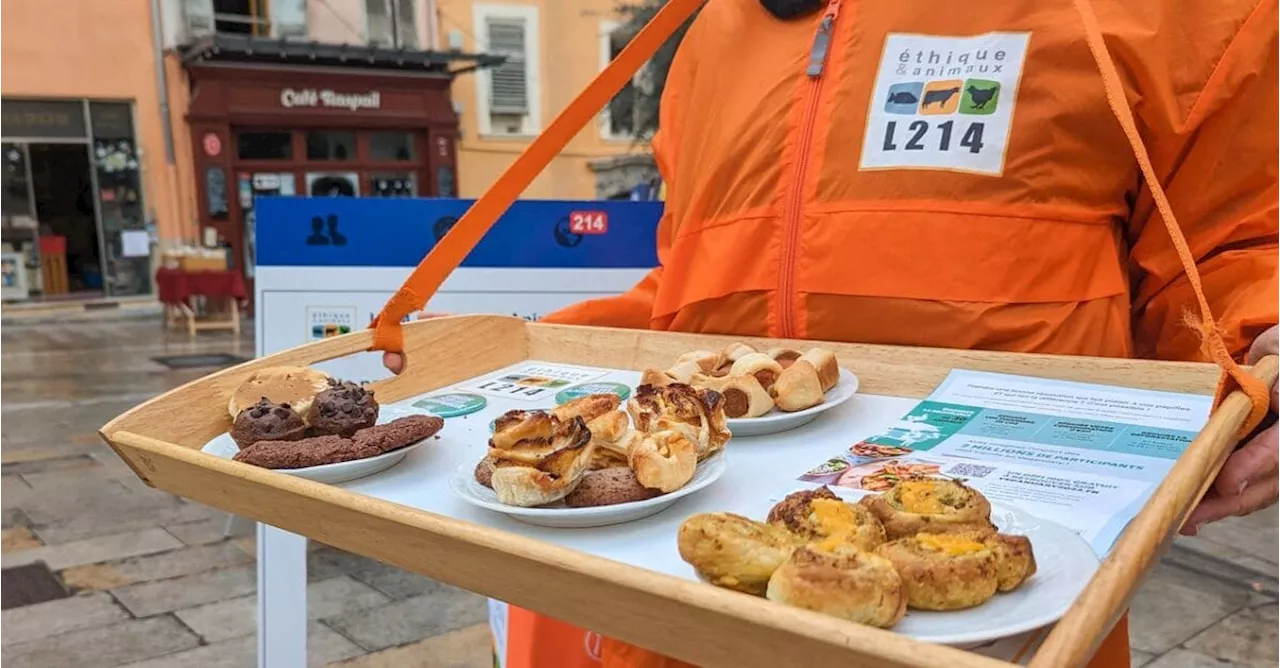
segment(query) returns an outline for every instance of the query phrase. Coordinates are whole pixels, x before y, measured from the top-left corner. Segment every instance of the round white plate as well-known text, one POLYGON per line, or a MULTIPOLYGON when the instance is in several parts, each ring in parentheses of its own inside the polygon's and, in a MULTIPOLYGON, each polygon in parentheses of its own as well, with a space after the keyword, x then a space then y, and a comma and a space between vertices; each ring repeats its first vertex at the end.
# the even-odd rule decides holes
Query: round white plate
MULTIPOLYGON (((272 469, 275 471, 319 482, 333 484, 346 482, 371 475, 387 469, 402 461, 409 452, 432 439, 428 438, 390 452, 363 459, 296 469, 272 469)), ((213 439, 202 448, 204 452, 231 459, 239 452, 239 448, 229 434, 225 433, 213 439)), ((384 424, 405 416, 429 414, 421 411, 413 411, 398 407, 380 406, 378 424, 384 424)))
POLYGON ((903 620, 890 630, 922 640, 942 644, 968 646, 1015 635, 1050 624, 1059 620, 1099 567, 1098 557, 1086 541, 1069 528, 1010 507, 993 505, 992 520, 1003 533, 1025 535, 1030 539, 1037 564, 1037 572, 1017 590, 998 594, 982 605, 963 611, 939 612, 908 610, 903 620))
POLYGON ((797 428, 815 420, 824 412, 836 407, 848 400, 856 393, 859 381, 856 375, 841 367, 839 383, 825 394, 823 403, 808 409, 789 413, 775 409, 761 417, 731 419, 727 420, 728 427, 734 437, 744 437, 774 434, 797 428))
POLYGON ((723 450, 699 464, 691 481, 679 490, 646 500, 606 506, 575 508, 560 506, 527 508, 502 504, 498 500, 495 492, 475 481, 475 464, 465 464, 457 468, 450 479, 450 488, 466 502, 489 510, 507 515, 519 521, 534 525, 558 528, 586 528, 626 523, 654 515, 674 505, 680 498, 694 493, 710 485, 722 475, 727 468, 727 456, 723 450))

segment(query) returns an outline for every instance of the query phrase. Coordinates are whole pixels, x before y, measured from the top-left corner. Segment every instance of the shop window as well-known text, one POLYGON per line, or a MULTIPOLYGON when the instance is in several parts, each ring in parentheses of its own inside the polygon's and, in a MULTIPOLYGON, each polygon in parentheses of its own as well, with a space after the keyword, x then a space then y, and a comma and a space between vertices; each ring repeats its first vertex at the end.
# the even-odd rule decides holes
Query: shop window
MULTIPOLYGON (((602 136, 607 139, 621 139, 630 140, 636 137, 635 129, 637 126, 636 107, 639 85, 648 74, 648 67, 646 63, 607 105, 601 116, 601 124, 602 136)), ((600 44, 600 66, 602 70, 620 53, 634 35, 634 31, 620 25, 613 21, 605 21, 601 23, 600 44)))
POLYGON ((368 45, 395 48, 418 49, 418 44, 415 15, 415 0, 365 0, 368 45))
POLYGON ((306 133, 306 156, 308 160, 328 160, 341 161, 352 160, 356 158, 355 143, 355 133, 346 131, 312 131, 306 133))
POLYGON ((475 25, 481 26, 479 50, 487 53, 507 58, 501 66, 477 71, 478 106, 481 135, 534 135, 540 130, 540 114, 538 22, 538 11, 536 7, 523 5, 475 5, 475 25))
POLYGON ((370 154, 372 159, 376 161, 412 161, 414 157, 414 134, 410 132, 396 132, 373 132, 370 136, 370 154))
POLYGON ((416 197, 416 175, 411 172, 393 172, 391 173, 374 173, 370 175, 371 181, 371 190, 370 195, 376 197, 416 197))
POLYGON ((243 160, 288 160, 292 158, 292 137, 290 132, 284 131, 239 131, 237 137, 238 157, 243 160))

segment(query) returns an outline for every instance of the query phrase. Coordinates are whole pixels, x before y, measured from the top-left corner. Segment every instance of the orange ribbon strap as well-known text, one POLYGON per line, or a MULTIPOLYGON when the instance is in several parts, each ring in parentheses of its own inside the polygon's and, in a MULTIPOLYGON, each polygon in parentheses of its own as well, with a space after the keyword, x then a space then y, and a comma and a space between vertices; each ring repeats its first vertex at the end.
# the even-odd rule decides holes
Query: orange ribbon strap
MULTIPOLYGON (((402 320, 424 307, 427 301, 520 194, 578 132, 582 130, 674 32, 700 7, 704 0, 669 0, 610 64, 553 121, 473 205, 415 269, 375 320, 374 350, 403 352, 402 320)), ((1247 434, 1266 417, 1269 404, 1269 388, 1245 371, 1231 356, 1205 296, 1197 266, 1141 138, 1116 67, 1109 54, 1093 8, 1088 0, 1072 0, 1084 26, 1087 44, 1101 74, 1107 102, 1127 138, 1197 300, 1200 315, 1204 352, 1224 370, 1215 400, 1219 401, 1237 387, 1251 397, 1253 408, 1239 435, 1247 434)))
POLYGON ((1196 299, 1199 311, 1202 343, 1205 354, 1223 370, 1215 398, 1215 407, 1231 391, 1238 388, 1251 398, 1252 406, 1249 416, 1238 435, 1241 439, 1248 434, 1266 417, 1270 402, 1269 389, 1262 381, 1251 375, 1234 360, 1218 327, 1205 294, 1196 262, 1177 220, 1139 133, 1115 64, 1108 51, 1090 0, 1072 0, 1084 26, 1088 46, 1101 74, 1107 101, 1128 140, 1164 225, 1169 235, 1196 299))
POLYGON ((669 0, 628 44, 525 150, 457 222, 414 270, 400 289, 388 302, 373 324, 375 331, 373 350, 403 352, 402 320, 422 308, 447 277, 458 266, 504 212, 571 139, 587 126, 632 77, 700 6, 704 0, 669 0))

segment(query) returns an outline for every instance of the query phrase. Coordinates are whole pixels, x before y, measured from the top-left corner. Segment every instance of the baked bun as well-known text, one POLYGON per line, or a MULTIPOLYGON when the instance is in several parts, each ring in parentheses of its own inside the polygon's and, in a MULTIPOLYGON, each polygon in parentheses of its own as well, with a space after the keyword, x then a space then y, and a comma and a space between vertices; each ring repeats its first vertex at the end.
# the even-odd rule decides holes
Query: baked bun
POLYGON ((841 543, 826 549, 817 545, 801 547, 774 571, 768 582, 766 595, 769 599, 854 622, 881 628, 891 627, 904 617, 907 601, 903 579, 888 559, 841 543))
POLYGON ((840 377, 840 371, 836 354, 827 349, 814 347, 806 351, 798 360, 809 362, 816 370, 823 392, 829 391, 838 384, 840 377))
POLYGON ((566 421, 556 420, 548 414, 535 411, 511 411, 495 422, 495 434, 490 440, 489 456, 496 460, 491 479, 492 487, 501 503, 524 507, 539 506, 562 499, 577 486, 587 471, 593 452, 590 433, 580 416, 566 421), (513 441, 512 431, 523 438, 513 441))
POLYGON ((228 404, 228 410, 233 420, 244 409, 255 405, 264 399, 274 404, 288 404, 305 419, 310 412, 315 397, 330 387, 330 377, 322 372, 303 366, 275 366, 258 370, 248 377, 233 393, 228 404))
POLYGON ((882 494, 864 497, 860 502, 882 522, 889 538, 894 539, 919 533, 950 533, 979 530, 986 531, 995 529, 990 521, 991 506, 988 500, 977 491, 957 481, 933 478, 916 477, 904 479, 882 494))
POLYGON ((785 369, 789 367, 802 356, 802 352, 788 348, 779 347, 770 349, 765 353, 776 361, 785 369))
POLYGON ((591 471, 584 475, 577 487, 564 498, 565 504, 570 507, 585 507, 604 506, 645 500, 661 495, 659 491, 642 486, 633 471, 625 466, 591 471))
POLYGON ((680 383, 688 383, 695 375, 707 372, 700 363, 694 360, 684 360, 677 363, 665 371, 665 374, 680 383))
POLYGON ((756 595, 764 594, 771 576, 778 567, 788 559, 799 543, 797 539, 784 529, 729 513, 705 513, 689 517, 681 525, 678 532, 678 550, 683 560, 693 566, 700 576, 716 586, 756 595))
POLYGON ((725 381, 715 388, 724 399, 724 415, 731 419, 761 417, 774 408, 774 400, 755 375, 734 375, 727 377, 725 381))
POLYGON ((730 369, 729 376, 734 377, 748 375, 754 376, 766 391, 770 391, 783 371, 782 365, 764 353, 751 353, 737 360, 730 369))
POLYGON ((772 393, 778 408, 783 411, 792 412, 803 410, 822 404, 824 398, 824 393, 817 371, 811 363, 803 360, 798 360, 783 370, 773 387, 772 393))
POLYGON ((996 593, 998 586, 997 556, 982 543, 969 536, 954 534, 918 534, 888 542, 876 549, 877 554, 891 561, 905 583, 908 605, 917 609, 943 611, 970 608, 986 602, 996 593))
POLYGON ((845 543, 870 551, 886 541, 886 534, 884 528, 878 519, 865 508, 857 504, 847 503, 824 486, 815 490, 804 490, 791 493, 771 509, 768 516, 768 522, 786 529, 810 541, 822 541, 830 539, 832 544, 845 543))

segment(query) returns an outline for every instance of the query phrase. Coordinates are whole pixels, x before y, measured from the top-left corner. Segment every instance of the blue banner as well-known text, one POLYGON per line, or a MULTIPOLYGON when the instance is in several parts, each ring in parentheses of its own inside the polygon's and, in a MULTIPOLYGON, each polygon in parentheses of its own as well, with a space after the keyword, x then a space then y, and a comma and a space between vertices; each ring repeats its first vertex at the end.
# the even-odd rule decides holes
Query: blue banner
MULTIPOLYGON (((263 197, 256 200, 256 250, 258 266, 415 266, 471 205, 471 200, 319 197, 263 197)), ((655 243, 656 227, 663 208, 663 202, 607 201, 580 202, 528 200, 515 203, 462 263, 465 268, 546 268, 647 269, 657 265, 655 243)))

